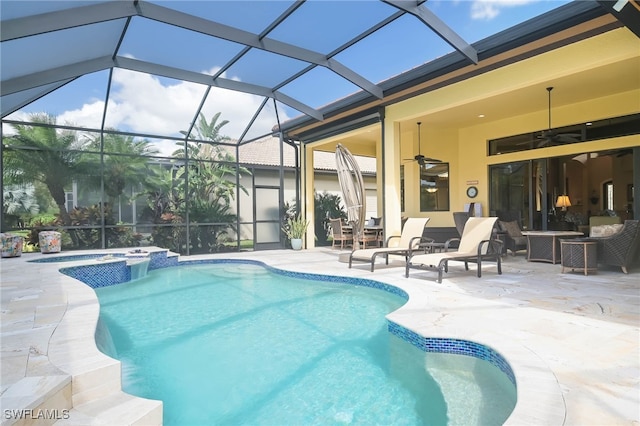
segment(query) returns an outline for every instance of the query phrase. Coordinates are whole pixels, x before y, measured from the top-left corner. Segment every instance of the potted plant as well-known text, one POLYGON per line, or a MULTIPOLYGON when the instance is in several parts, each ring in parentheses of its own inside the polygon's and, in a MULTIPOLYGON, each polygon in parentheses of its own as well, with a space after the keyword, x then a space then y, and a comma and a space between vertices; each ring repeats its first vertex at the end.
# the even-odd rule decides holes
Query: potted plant
POLYGON ((301 215, 292 218, 288 218, 286 223, 282 230, 290 240, 292 248, 295 250, 300 250, 302 247, 303 238, 308 229, 309 222, 301 217, 301 215))

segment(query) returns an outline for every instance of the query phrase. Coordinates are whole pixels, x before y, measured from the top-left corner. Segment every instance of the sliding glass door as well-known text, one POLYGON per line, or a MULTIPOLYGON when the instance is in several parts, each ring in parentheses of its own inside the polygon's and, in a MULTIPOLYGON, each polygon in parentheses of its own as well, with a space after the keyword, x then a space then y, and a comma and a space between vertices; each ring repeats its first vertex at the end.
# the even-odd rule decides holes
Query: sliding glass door
POLYGON ((524 227, 529 228, 530 222, 530 214, 529 210, 530 200, 530 188, 531 164, 527 161, 490 166, 489 172, 490 176, 490 203, 489 207, 492 214, 497 215, 505 220, 510 219, 518 219, 524 227))
POLYGON ((615 150, 577 154, 493 165, 489 167, 490 191, 489 208, 491 213, 507 220, 519 220, 523 228, 535 230, 578 230, 583 231, 588 228, 590 216, 619 216, 622 220, 634 218, 633 203, 633 182, 637 178, 633 161, 633 151, 629 149, 615 150))

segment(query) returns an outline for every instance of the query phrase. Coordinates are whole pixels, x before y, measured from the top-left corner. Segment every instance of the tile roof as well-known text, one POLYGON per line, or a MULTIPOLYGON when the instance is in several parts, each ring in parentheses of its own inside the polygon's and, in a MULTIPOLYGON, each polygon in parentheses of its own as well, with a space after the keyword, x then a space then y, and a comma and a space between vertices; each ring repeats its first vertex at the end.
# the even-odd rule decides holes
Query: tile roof
MULTIPOLYGON (((268 137, 247 144, 241 145, 239 149, 239 163, 246 165, 260 165, 277 167, 280 163, 279 139, 275 137, 268 137)), ((335 153, 331 152, 318 151, 314 151, 314 170, 336 171, 335 153)), ((355 156, 362 173, 367 174, 376 174, 376 159, 372 157, 355 156)), ((295 167, 295 150, 289 145, 285 144, 283 152, 284 159, 283 163, 285 167, 295 167)), ((234 154, 234 147, 226 147, 231 152, 234 154)))

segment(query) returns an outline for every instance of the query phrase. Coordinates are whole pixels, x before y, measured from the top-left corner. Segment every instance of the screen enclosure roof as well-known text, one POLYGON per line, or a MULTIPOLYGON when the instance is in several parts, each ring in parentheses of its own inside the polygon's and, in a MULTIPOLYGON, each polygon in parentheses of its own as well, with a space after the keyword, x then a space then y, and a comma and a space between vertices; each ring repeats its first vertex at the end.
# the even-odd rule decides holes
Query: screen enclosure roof
POLYGON ((520 37, 533 33, 560 10, 607 14, 596 2, 542 1, 524 2, 431 0, 427 1, 287 1, 1 1, 1 107, 3 120, 27 121, 30 113, 45 112, 56 115, 58 124, 95 130, 109 129, 156 138, 184 139, 181 132, 190 131, 201 113, 208 119, 220 111, 222 119, 230 121, 223 129, 232 141, 249 141, 271 134, 281 123, 325 119, 328 112, 355 99, 384 99, 384 95, 427 67, 469 66, 500 43, 507 45, 515 27, 520 37))

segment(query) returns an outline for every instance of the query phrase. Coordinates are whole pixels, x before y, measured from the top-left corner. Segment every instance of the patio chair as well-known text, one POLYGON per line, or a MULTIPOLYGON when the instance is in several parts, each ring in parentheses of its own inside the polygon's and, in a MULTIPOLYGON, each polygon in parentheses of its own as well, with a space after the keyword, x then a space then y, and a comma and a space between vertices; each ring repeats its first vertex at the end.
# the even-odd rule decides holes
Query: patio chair
POLYGON ((506 249, 511 251, 512 255, 515 256, 516 252, 522 250, 527 250, 527 237, 522 234, 522 231, 517 221, 503 221, 499 220, 498 224, 506 249))
POLYGON ((622 229, 618 232, 608 236, 602 237, 592 237, 591 239, 597 241, 597 252, 598 264, 614 266, 619 266, 625 274, 628 273, 627 268, 633 264, 636 259, 638 251, 640 247, 640 221, 636 220, 626 220, 623 225, 622 229))
POLYGON ((405 256, 405 261, 409 254, 410 250, 418 248, 418 245, 425 240, 422 236, 426 225, 430 218, 408 218, 404 225, 400 236, 392 236, 388 237, 383 247, 366 249, 354 249, 350 255, 349 260, 349 268, 351 268, 353 260, 358 261, 370 262, 371 266, 371 272, 374 271, 376 257, 380 255, 384 255, 387 266, 389 254, 405 256))
POLYGON ((517 251, 527 250, 527 237, 522 235, 523 225, 521 217, 521 212, 518 210, 499 210, 495 212, 498 219, 498 223, 499 233, 504 243, 504 250, 510 250, 514 257, 517 251))
POLYGON ((338 242, 340 243, 340 248, 342 249, 346 246, 353 245, 353 234, 351 229, 344 228, 341 219, 330 219, 330 224, 332 236, 332 248, 335 248, 338 242))
POLYGON ((467 221, 470 216, 468 212, 453 212, 454 223, 460 237, 461 237, 464 229, 464 227, 467 221))
MULTIPOLYGON (((461 237, 464 229, 464 227, 467 221, 471 216, 469 212, 453 212, 453 216, 456 229, 459 237, 461 237)), ((457 249, 457 243, 459 240, 451 241, 452 246, 457 249)))
POLYGON ((378 248, 380 245, 378 237, 379 232, 376 230, 370 230, 365 228, 362 234, 357 241, 358 243, 362 243, 363 249, 367 249, 367 244, 372 245, 378 248))
POLYGON ((448 273, 448 261, 459 261, 464 262, 467 271, 469 262, 477 263, 477 276, 481 278, 482 261, 493 260, 497 263, 498 274, 502 274, 501 267, 502 240, 492 239, 493 232, 497 217, 470 217, 466 223, 456 251, 447 251, 450 242, 458 239, 450 239, 445 245, 445 252, 437 253, 410 255, 406 263, 405 277, 409 277, 410 268, 431 270, 435 269, 439 272, 437 282, 441 284, 443 271, 448 273))

